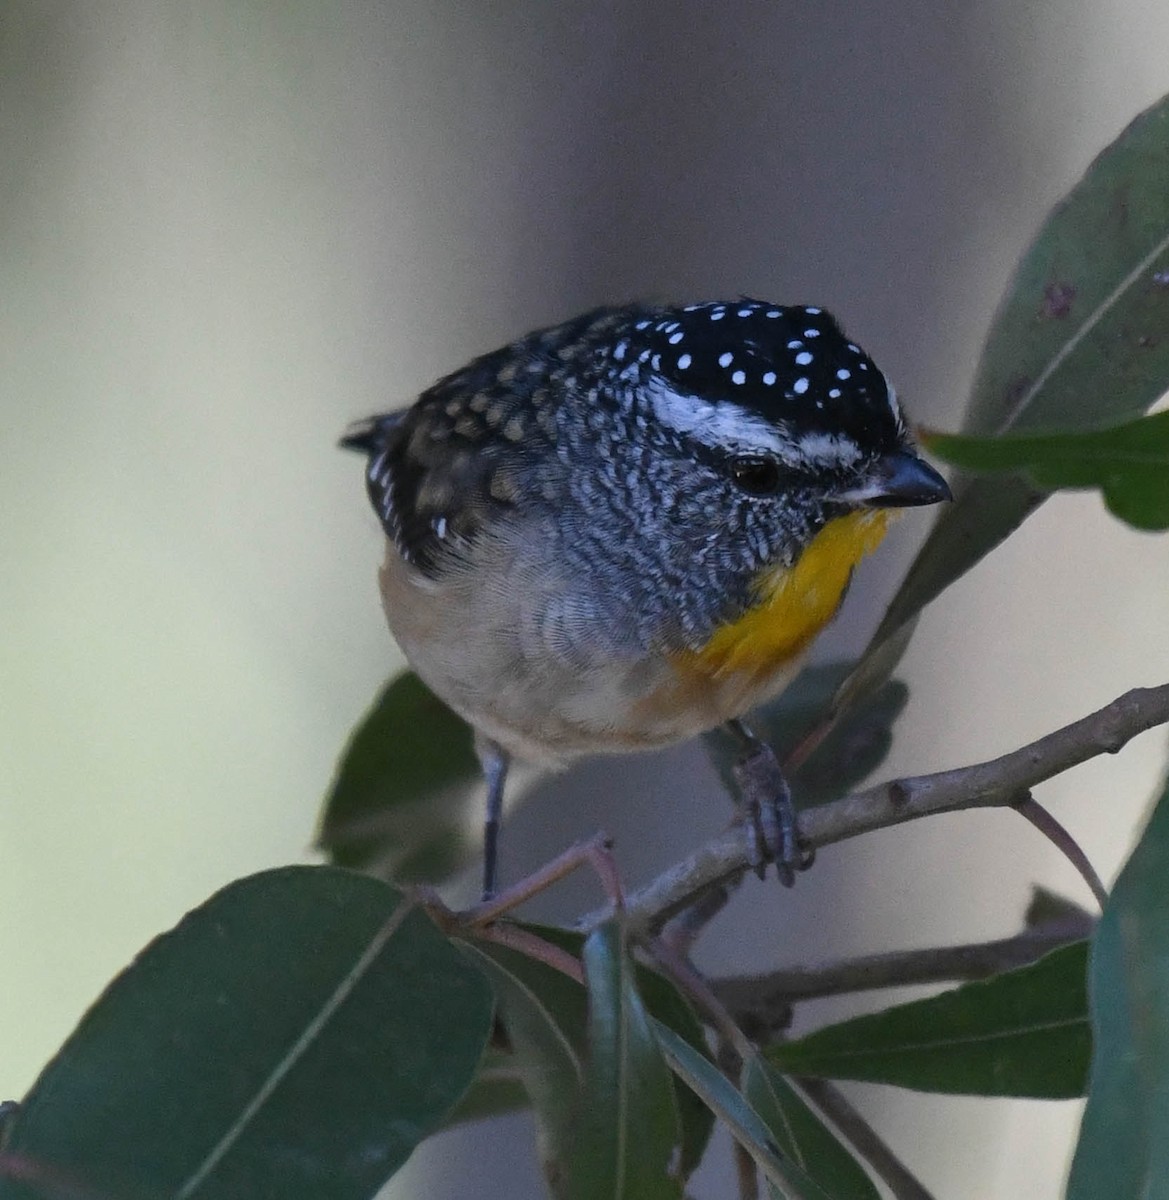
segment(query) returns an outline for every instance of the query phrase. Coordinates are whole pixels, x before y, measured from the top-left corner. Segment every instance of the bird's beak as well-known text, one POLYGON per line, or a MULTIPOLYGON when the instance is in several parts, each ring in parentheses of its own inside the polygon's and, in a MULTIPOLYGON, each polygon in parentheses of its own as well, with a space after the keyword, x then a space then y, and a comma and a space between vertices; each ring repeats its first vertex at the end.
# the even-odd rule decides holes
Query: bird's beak
POLYGON ((902 507, 926 505, 951 500, 952 493, 944 478, 933 468, 910 451, 897 451, 883 455, 870 466, 863 481, 833 498, 846 503, 863 504, 873 507, 902 507))

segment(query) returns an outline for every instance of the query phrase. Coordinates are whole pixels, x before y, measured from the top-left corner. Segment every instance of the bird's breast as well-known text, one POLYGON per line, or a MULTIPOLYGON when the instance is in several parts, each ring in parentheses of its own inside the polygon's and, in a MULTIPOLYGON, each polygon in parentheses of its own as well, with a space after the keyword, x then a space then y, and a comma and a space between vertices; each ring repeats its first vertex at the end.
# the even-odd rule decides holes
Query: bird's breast
POLYGON ((693 674, 719 684, 736 682, 746 690, 766 689, 769 681, 798 659, 839 608, 856 565, 879 544, 887 529, 887 510, 863 510, 833 520, 826 524, 791 567, 773 566, 764 570, 755 583, 756 603, 734 621, 718 628, 702 648, 678 655, 677 666, 682 675, 693 674))

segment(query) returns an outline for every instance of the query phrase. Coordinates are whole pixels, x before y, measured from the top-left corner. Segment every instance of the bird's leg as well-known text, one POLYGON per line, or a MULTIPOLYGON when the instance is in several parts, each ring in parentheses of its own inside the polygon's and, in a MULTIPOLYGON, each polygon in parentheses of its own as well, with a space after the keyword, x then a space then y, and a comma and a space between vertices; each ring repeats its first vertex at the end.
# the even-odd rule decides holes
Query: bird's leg
POLYGON ((773 750, 737 718, 726 723, 726 727, 743 751, 733 767, 733 773, 740 790, 745 812, 745 825, 750 840, 749 853, 751 862, 760 878, 765 878, 767 861, 775 862, 781 882, 788 887, 794 883, 796 872, 811 866, 813 852, 803 850, 799 841, 797 818, 789 786, 773 750))
POLYGON ((504 790, 510 759, 508 753, 494 741, 477 735, 475 746, 487 786, 486 809, 484 826, 483 875, 483 901, 490 900, 495 896, 497 889, 497 869, 499 836, 502 816, 504 790))

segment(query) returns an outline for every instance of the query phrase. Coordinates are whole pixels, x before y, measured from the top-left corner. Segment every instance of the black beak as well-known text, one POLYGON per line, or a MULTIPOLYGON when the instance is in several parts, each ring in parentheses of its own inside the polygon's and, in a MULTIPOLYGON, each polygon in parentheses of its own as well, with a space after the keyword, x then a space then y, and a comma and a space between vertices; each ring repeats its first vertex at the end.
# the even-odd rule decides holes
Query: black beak
POLYGON ((952 500, 952 493, 944 478, 933 468, 913 453, 906 451, 897 451, 883 455, 868 469, 864 482, 835 497, 845 502, 863 504, 873 507, 903 507, 925 505, 952 500))

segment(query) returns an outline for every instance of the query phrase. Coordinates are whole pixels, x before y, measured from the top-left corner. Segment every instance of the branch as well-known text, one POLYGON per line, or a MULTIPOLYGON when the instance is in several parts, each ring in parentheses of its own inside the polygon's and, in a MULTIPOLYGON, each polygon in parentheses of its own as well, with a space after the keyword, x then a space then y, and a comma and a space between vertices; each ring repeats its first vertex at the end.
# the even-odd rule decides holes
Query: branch
MULTIPOLYGON (((822 846, 926 816, 976 807, 1010 806, 1025 790, 1101 754, 1117 752, 1135 736, 1169 720, 1169 685, 1132 690, 1098 711, 996 760, 938 773, 888 782, 800 814, 800 839, 810 847, 822 846)), ((626 899, 631 929, 654 931, 706 890, 749 866, 742 831, 732 827, 626 899)), ((600 914, 588 914, 580 924, 589 929, 605 917, 600 914)))
POLYGON ((975 980, 1027 965, 1060 946, 1091 936, 1095 922, 1085 913, 1082 918, 1061 919, 1009 938, 955 946, 875 954, 810 968, 791 968, 754 975, 731 976, 710 982, 711 990, 750 1035, 785 1027, 792 1002, 894 986, 975 980))

